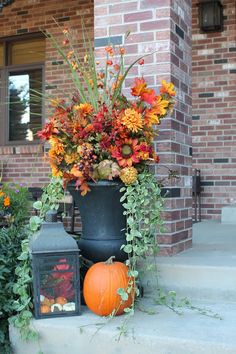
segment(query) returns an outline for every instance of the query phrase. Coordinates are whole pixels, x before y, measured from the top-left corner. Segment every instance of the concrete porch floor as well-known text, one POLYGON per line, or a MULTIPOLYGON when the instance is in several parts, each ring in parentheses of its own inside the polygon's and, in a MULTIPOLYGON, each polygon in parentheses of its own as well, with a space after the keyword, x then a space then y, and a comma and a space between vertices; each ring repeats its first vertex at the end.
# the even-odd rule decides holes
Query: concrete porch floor
MULTIPOLYGON (((133 318, 128 324, 128 333, 118 341, 119 329, 122 325, 125 317, 121 316, 109 322, 96 333, 99 324, 109 321, 91 313, 88 309, 84 308, 81 316, 76 317, 41 320, 33 320, 33 325, 39 332, 41 336, 41 348, 44 354, 112 354, 236 354, 236 348, 236 251, 236 226, 230 225, 224 225, 214 222, 204 222, 194 225, 194 237, 193 248, 173 257, 163 258, 158 258, 158 266, 160 274, 160 285, 167 289, 176 290, 178 295, 187 295, 194 305, 210 309, 221 316, 222 320, 207 317, 186 309, 181 317, 164 306, 156 306, 153 300, 155 296, 154 290, 148 292, 152 287, 151 278, 146 280, 146 295, 141 302, 142 306, 155 311, 153 315, 137 310, 133 318)), ((10 328, 11 339, 15 354, 37 354, 39 348, 36 343, 22 343, 15 329, 10 328)))

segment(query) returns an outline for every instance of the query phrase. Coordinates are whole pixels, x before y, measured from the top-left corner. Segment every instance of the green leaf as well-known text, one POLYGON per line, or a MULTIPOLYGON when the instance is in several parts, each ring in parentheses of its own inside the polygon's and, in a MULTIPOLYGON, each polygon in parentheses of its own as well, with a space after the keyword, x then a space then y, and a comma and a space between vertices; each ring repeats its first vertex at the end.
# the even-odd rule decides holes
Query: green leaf
POLYGON ((132 245, 130 244, 126 244, 128 245, 125 245, 123 249, 124 249, 124 252, 129 253, 131 253, 133 249, 132 245))
POLYGON ((41 201, 37 201, 33 203, 33 207, 37 210, 40 210, 42 207, 42 202, 41 201))
POLYGON ((117 294, 120 295, 120 296, 122 300, 123 301, 127 301, 128 299, 128 295, 124 289, 123 288, 119 288, 117 291, 117 294))
POLYGON ((134 309, 132 308, 126 308, 125 307, 124 312, 131 315, 134 315, 134 309))
POLYGON ((133 234, 129 233, 127 234, 126 235, 126 241, 129 242, 133 240, 134 238, 133 234))
POLYGON ((140 273, 136 270, 129 270, 128 275, 132 277, 137 278, 139 274, 140 273))

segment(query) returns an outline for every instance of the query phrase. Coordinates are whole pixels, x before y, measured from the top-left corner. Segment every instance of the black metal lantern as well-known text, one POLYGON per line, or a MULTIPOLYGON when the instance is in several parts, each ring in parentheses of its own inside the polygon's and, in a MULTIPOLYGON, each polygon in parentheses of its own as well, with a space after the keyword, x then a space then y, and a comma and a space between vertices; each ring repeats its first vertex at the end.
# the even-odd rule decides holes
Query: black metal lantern
POLYGON ((201 30, 205 32, 216 31, 222 31, 223 29, 223 7, 220 1, 218 0, 213 0, 209 1, 206 1, 199 3, 199 25, 201 30))
POLYGON ((34 235, 30 242, 30 249, 32 258, 33 278, 33 291, 35 314, 35 319, 43 318, 65 316, 80 315, 80 293, 79 250, 76 242, 71 235, 66 233, 62 223, 57 221, 57 215, 55 211, 51 211, 47 213, 46 219, 38 233, 34 235))

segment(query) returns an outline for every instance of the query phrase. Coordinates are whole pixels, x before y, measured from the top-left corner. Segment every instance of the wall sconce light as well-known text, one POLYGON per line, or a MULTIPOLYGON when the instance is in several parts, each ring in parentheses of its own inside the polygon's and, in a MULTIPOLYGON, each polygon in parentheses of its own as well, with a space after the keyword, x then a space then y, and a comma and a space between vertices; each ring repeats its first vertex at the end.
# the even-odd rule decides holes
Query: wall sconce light
POLYGON ((15 1, 13 0, 0 0, 0 13, 2 11, 3 7, 7 6, 8 5, 9 5, 15 1))
POLYGON ((199 3, 199 25, 201 30, 205 32, 216 31, 222 31, 223 29, 223 7, 220 1, 218 0, 210 0, 212 1, 207 1, 199 3))

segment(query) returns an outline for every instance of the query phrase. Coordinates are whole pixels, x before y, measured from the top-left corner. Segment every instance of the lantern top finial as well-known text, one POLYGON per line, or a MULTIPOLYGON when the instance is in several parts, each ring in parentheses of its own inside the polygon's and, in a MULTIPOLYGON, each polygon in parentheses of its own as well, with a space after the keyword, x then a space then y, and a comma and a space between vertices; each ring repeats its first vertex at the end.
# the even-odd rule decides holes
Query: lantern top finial
POLYGON ((57 222, 57 211, 55 210, 50 210, 48 211, 47 212, 45 218, 45 222, 57 222))

